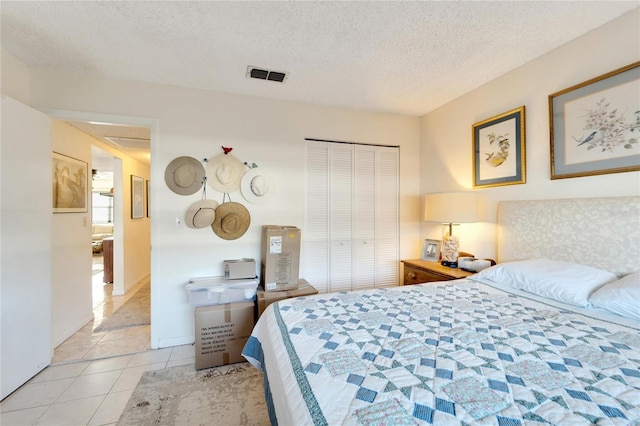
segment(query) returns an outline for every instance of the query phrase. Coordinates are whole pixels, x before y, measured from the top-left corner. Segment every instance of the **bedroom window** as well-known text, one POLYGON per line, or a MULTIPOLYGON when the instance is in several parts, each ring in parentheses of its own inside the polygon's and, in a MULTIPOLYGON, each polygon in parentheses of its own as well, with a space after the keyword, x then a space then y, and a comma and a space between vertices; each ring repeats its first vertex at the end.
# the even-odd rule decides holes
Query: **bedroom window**
POLYGON ((306 145, 306 208, 303 244, 303 276, 321 292, 341 291, 398 285, 399 191, 399 147, 394 147, 307 140, 306 145))

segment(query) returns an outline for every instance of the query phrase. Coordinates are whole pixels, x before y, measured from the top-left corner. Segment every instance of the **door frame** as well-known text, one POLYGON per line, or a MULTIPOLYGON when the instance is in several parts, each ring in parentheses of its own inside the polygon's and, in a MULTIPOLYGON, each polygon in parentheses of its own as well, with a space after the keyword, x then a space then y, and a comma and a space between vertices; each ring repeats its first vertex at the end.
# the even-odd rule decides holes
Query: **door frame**
MULTIPOLYGON (((151 160, 154 156, 155 145, 158 138, 158 130, 159 120, 155 118, 91 112, 77 111, 59 109, 35 108, 48 115, 51 119, 60 120, 71 120, 91 122, 114 123, 124 125, 148 127, 150 131, 150 152, 151 160)), ((114 291, 118 288, 124 289, 124 238, 122 226, 118 226, 114 231, 113 261, 114 281, 114 291)), ((157 304, 158 299, 153 297, 155 290, 155 284, 152 274, 150 278, 151 300, 150 308, 151 332, 151 349, 158 349, 158 309, 157 304)), ((114 191, 116 197, 122 197, 122 187, 124 183, 122 179, 122 159, 117 157, 119 161, 114 164, 114 191)), ((156 197, 150 196, 150 217, 156 216, 153 201, 156 197)), ((151 252, 150 263, 150 271, 153 270, 153 252, 151 252)), ((153 243, 153 221, 150 232, 151 246, 153 243)), ((119 212, 122 216, 125 212, 119 212)))

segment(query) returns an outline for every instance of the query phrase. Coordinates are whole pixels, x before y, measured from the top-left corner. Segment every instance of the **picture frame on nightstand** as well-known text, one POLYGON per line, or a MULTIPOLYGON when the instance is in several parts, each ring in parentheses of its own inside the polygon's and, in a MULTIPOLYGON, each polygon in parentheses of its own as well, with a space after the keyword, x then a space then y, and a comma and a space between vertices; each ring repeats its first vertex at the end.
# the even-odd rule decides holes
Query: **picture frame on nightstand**
POLYGON ((441 241, 432 239, 425 239, 423 245, 421 259, 427 261, 438 262, 440 257, 441 241))

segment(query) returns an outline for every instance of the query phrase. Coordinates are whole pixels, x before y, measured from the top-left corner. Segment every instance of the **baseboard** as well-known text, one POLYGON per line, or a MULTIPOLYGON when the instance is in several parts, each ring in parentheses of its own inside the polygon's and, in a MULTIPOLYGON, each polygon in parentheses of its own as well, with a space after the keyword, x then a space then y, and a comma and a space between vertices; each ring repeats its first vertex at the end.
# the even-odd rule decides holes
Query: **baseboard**
POLYGON ((115 291, 111 294, 114 296, 121 296, 127 293, 130 289, 134 288, 141 283, 141 282, 150 277, 150 274, 145 274, 145 275, 135 281, 128 286, 124 289, 124 292, 116 291, 115 291))

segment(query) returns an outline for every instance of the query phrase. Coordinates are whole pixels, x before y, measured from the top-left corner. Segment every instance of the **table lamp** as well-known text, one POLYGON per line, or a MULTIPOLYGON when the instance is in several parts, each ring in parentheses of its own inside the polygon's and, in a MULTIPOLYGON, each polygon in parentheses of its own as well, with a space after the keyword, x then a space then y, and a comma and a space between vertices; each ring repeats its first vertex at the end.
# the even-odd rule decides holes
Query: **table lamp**
POLYGON ((478 205, 477 194, 473 192, 457 192, 455 193, 441 193, 427 194, 425 198, 425 211, 424 220, 431 222, 438 222, 443 224, 443 236, 441 252, 442 256, 441 265, 448 266, 454 268, 458 266, 457 262, 459 249, 459 224, 464 223, 478 222, 478 205))

